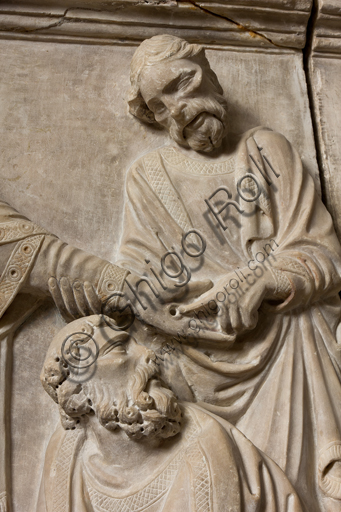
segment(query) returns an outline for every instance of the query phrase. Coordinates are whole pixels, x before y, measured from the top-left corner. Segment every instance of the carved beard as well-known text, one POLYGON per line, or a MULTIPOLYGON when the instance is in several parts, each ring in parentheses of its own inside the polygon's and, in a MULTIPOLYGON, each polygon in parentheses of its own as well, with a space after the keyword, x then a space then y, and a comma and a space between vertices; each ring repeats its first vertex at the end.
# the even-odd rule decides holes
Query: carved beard
POLYGON ((113 431, 118 428, 124 430, 126 434, 134 439, 140 439, 144 436, 151 438, 165 438, 173 436, 180 431, 181 423, 181 411, 176 401, 175 395, 168 389, 164 388, 159 380, 150 380, 155 374, 155 365, 140 365, 137 369, 132 381, 128 384, 127 391, 124 398, 118 401, 115 396, 114 381, 111 386, 98 382, 91 381, 83 384, 83 390, 92 404, 91 406, 101 424, 107 429, 113 431))
POLYGON ((174 118, 170 119, 170 124, 169 131, 170 135, 178 144, 189 147, 197 151, 209 152, 220 146, 227 129, 227 107, 225 99, 219 93, 212 93, 211 97, 193 98, 187 102, 185 115, 181 115, 187 119, 191 119, 190 123, 184 125, 180 119, 174 118))

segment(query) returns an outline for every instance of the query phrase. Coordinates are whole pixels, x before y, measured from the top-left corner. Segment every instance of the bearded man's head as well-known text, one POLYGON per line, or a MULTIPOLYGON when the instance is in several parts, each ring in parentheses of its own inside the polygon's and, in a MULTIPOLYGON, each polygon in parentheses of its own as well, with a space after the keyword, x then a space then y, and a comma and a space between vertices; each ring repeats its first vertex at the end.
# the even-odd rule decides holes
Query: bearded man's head
POLYGON ((95 415, 103 427, 111 431, 122 428, 131 438, 138 439, 145 437, 167 438, 179 432, 181 425, 181 411, 176 401, 176 397, 158 378, 158 373, 154 352, 139 344, 127 333, 119 330, 111 319, 103 315, 95 315, 74 321, 63 328, 53 340, 48 350, 41 374, 41 381, 45 390, 59 406, 62 424, 65 429, 72 429, 86 427, 88 415, 95 415))
POLYGON ((171 35, 159 35, 143 41, 135 52, 131 64, 131 88, 128 101, 131 114, 148 123, 157 123, 163 126, 168 130, 170 135, 178 144, 199 151, 209 152, 220 146, 227 129, 227 105, 223 95, 223 91, 215 74, 211 69, 202 46, 195 44, 191 44, 184 40, 171 35))

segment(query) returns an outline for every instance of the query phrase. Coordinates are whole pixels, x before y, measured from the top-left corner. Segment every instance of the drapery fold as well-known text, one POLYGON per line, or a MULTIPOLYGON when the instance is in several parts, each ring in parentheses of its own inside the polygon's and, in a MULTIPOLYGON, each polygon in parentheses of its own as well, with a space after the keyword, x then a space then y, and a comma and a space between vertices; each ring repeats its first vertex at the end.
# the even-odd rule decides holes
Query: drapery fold
MULTIPOLYGON (((140 462, 144 469, 143 474, 126 469, 125 478, 121 478, 122 470, 119 465, 112 467, 108 464, 97 465, 103 458, 96 446, 86 446, 87 437, 82 428, 67 432, 60 427, 55 433, 48 446, 40 493, 36 512, 137 512, 172 512, 176 510, 190 512, 220 512, 227 510, 250 512, 304 512, 299 499, 290 483, 275 463, 256 449, 252 443, 227 421, 212 414, 195 404, 182 403, 181 407, 185 418, 183 431, 164 443, 168 445, 160 465, 150 464, 145 458, 140 462)), ((113 443, 117 441, 112 433, 113 443)))
MULTIPOLYGON (((181 252, 181 238, 184 232, 179 222, 179 211, 183 210, 191 225, 206 236, 207 247, 201 261, 200 272, 192 273, 192 279, 210 278, 215 282, 238 268, 247 268, 250 261, 258 261, 257 256, 270 243, 273 251, 268 259, 270 269, 278 283, 278 289, 289 287, 287 298, 276 304, 268 303, 261 308, 257 328, 239 335, 232 346, 224 348, 199 343, 198 347, 182 344, 172 362, 181 373, 196 401, 235 424, 253 443, 268 455, 285 471, 311 511, 329 511, 340 506, 338 484, 333 481, 333 465, 341 438, 341 419, 340 352, 335 333, 340 322, 340 301, 337 293, 341 287, 341 249, 333 228, 332 221, 317 192, 312 177, 303 168, 298 154, 283 136, 263 128, 250 130, 243 138, 236 151, 234 172, 206 175, 200 172, 188 174, 179 156, 172 164, 169 150, 165 159, 161 148, 153 160, 148 154, 148 167, 154 161, 159 182, 166 176, 162 185, 152 182, 143 157, 134 164, 128 174, 126 186, 126 201, 123 232, 120 251, 120 264, 140 275, 148 276, 154 284, 149 268, 160 269, 160 257, 172 247, 181 252), (220 184, 228 187, 245 213, 241 215, 233 210, 237 220, 229 223, 227 231, 219 233, 221 244, 217 251, 216 234, 208 235, 204 200, 220 184), (253 174, 261 188, 260 198, 252 202, 245 202, 237 192, 237 185, 244 174, 253 174), (169 188, 173 199, 177 194, 180 198, 176 215, 171 215, 167 200, 169 188), (199 197, 195 205, 193 194, 199 197)), ((162 371, 172 383, 172 365, 162 371)), ((251 190, 246 178, 243 183, 245 194, 251 190)), ((181 396, 181 387, 173 382, 174 391, 181 396)))

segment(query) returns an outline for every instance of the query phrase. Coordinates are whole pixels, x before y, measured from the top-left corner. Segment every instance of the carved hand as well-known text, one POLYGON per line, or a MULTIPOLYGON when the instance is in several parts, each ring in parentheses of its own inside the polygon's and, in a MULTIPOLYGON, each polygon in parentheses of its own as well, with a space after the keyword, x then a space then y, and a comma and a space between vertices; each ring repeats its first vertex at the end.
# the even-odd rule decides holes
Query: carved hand
POLYGON ((198 335, 190 324, 190 318, 180 315, 178 307, 180 302, 192 300, 205 294, 208 290, 212 288, 213 284, 210 280, 196 281, 190 282, 183 288, 170 288, 166 290, 158 297, 154 296, 152 292, 149 292, 147 287, 143 289, 148 293, 143 294, 139 293, 140 302, 136 298, 131 290, 136 286, 137 277, 131 274, 126 280, 130 286, 125 285, 124 289, 125 295, 125 299, 120 302, 121 307, 129 301, 133 304, 133 309, 136 317, 141 321, 154 327, 161 332, 173 336, 180 334, 185 337, 196 335, 202 339, 208 339, 220 342, 231 342, 231 336, 218 330, 214 332, 204 329, 200 330, 200 335, 198 335))
POLYGON ((107 261, 64 243, 53 236, 46 236, 31 273, 23 291, 42 296, 51 296, 64 319, 68 322, 77 318, 101 312, 102 305, 112 293, 121 289, 127 271, 111 264, 107 261))
MULTIPOLYGON (((232 278, 236 281, 234 274, 229 274, 220 279, 211 290, 201 296, 191 304, 179 307, 179 312, 183 315, 192 316, 194 312, 201 322, 205 324, 205 318, 209 312, 212 318, 216 317, 222 331, 230 333, 240 333, 244 331, 254 329, 258 321, 258 311, 264 299, 272 297, 276 289, 276 282, 271 272, 267 271, 263 276, 254 280, 252 285, 244 283, 243 287, 238 285, 238 290, 231 289, 228 284, 232 278)), ((206 324, 209 329, 209 320, 206 324)))

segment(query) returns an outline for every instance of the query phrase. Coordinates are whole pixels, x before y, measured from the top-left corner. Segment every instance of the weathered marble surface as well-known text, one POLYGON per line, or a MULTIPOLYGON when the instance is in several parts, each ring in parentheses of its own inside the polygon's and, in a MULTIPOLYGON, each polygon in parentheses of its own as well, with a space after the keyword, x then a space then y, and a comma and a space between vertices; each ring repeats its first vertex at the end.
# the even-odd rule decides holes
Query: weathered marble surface
POLYGON ((321 169, 321 177, 324 189, 326 203, 333 218, 338 235, 341 236, 341 211, 340 207, 341 179, 339 170, 341 161, 341 136, 340 132, 341 114, 341 100, 339 92, 339 86, 341 74, 341 10, 340 3, 336 0, 320 0, 317 4, 316 18, 311 36, 311 50, 309 58, 309 78, 315 123, 316 127, 317 139, 321 169))
MULTIPOLYGON (((146 28, 135 28, 142 6, 137 7, 122 30, 122 10, 103 15, 77 9, 66 14, 64 8, 48 6, 54 17, 41 17, 41 6, 33 8, 21 2, 26 14, 16 12, 12 5, 0 7, 1 48, 0 131, 3 143, 0 155, 1 171, 1 197, 25 215, 67 242, 114 262, 120 239, 125 172, 138 157, 165 144, 168 139, 167 133, 142 125, 127 114, 126 95, 129 83, 129 64, 138 40, 146 36, 146 28), (89 42, 89 38, 98 46, 57 44, 52 41, 89 42), (123 46, 100 46, 102 44, 123 42, 123 46), (30 39, 30 41, 11 41, 7 39, 30 39), (51 30, 43 27, 55 23, 51 30)), ((230 108, 231 130, 239 134, 261 124, 284 134, 298 150, 305 166, 314 177, 317 189, 319 184, 311 119, 301 52, 290 48, 303 48, 311 2, 271 2, 272 14, 268 15, 261 1, 253 16, 253 6, 224 5, 199 2, 202 7, 212 9, 261 34, 257 37, 225 20, 206 15, 184 2, 176 22, 168 31, 186 35, 189 40, 203 39, 210 47, 207 56, 221 83, 230 108), (191 31, 186 24, 195 10, 195 27, 191 31), (290 27, 288 31, 278 20, 278 11, 290 27), (275 40, 275 45, 264 38, 275 40)), ((13 499, 15 511, 24 512, 36 502, 44 452, 57 420, 56 410, 37 380, 49 342, 64 323, 54 311, 45 306, 37 311, 16 336, 14 347, 12 418, 13 454, 13 499), (41 407, 29 408, 33 395, 41 407)), ((311 81, 316 100, 315 112, 321 128, 320 141, 327 203, 340 234, 338 200, 338 125, 340 109, 338 92, 338 49, 334 49, 337 38, 328 38, 327 52, 316 49, 311 62, 311 81)), ((149 35, 153 35, 165 21, 175 18, 158 10, 160 17, 150 15, 149 35)), ((326 16, 333 26, 338 17, 338 7, 329 3, 326 7, 326 16)), ((174 8, 174 2, 167 2, 167 8, 174 8)))
MULTIPOLYGON (((39 222, 66 241, 95 254, 113 260, 120 235, 123 204, 123 188, 125 173, 133 161, 140 155, 165 143, 166 135, 136 122, 127 112, 126 96, 129 62, 135 48, 76 46, 3 41, 2 75, 5 79, 2 85, 1 129, 3 142, 1 187, 3 198, 33 220, 39 222)), ((209 51, 208 55, 219 76, 229 101, 233 131, 240 133, 253 126, 266 125, 285 134, 299 149, 303 159, 312 174, 317 175, 317 168, 301 56, 293 53, 276 54, 230 51, 209 51), (265 100, 264 90, 270 91, 265 100), (241 81, 246 87, 240 88, 241 81)), ((14 430, 14 461, 19 460, 13 485, 15 508, 22 512, 26 507, 28 489, 37 488, 39 476, 29 468, 38 448, 33 444, 25 443, 25 457, 22 456, 23 429, 31 430, 36 418, 23 422, 21 429, 14 430), (21 485, 22 479, 29 471, 28 488, 21 485)), ((13 400, 13 423, 17 424, 22 416, 21 400, 26 401, 25 394, 18 393, 14 382, 15 395, 23 398, 13 400)), ((36 413, 47 438, 53 428, 47 414, 41 410, 36 413)), ((35 375, 40 371, 40 360, 20 351, 23 366, 27 357, 35 375)), ((31 376, 27 373, 20 376, 18 383, 30 397, 31 376)), ((43 333, 47 327, 39 327, 39 319, 31 328, 43 333)))
POLYGON ((40 373, 49 344, 48 334, 53 337, 65 324, 53 306, 45 305, 31 316, 29 320, 18 332, 15 339, 13 354, 13 375, 20 375, 20 378, 13 378, 12 402, 11 406, 12 452, 12 479, 14 502, 14 510, 23 511, 34 510, 38 498, 39 488, 38 482, 40 477, 46 449, 51 436, 59 419, 58 409, 51 407, 51 401, 47 395, 41 392, 40 373), (32 407, 32 399, 36 403, 37 407, 32 407), (38 439, 41 450, 37 447, 38 439))
POLYGON ((244 47, 283 48, 303 48, 306 40, 306 29, 312 6, 312 0, 258 0, 256 5, 252 0, 187 1, 183 0, 114 0, 110 2, 94 0, 81 0, 71 1, 45 0, 33 3, 29 0, 4 1, 0 7, 0 38, 95 44, 130 44, 161 33, 171 34, 180 37, 186 36, 189 41, 219 46, 231 45, 244 47))
MULTIPOLYGON (((43 222, 46 228, 70 243, 106 258, 113 259, 120 235, 120 220, 123 204, 122 194, 125 174, 133 161, 143 153, 163 145, 167 140, 165 133, 137 123, 128 113, 126 98, 129 81, 129 63, 135 48, 61 45, 2 41, 1 75, 3 75, 0 116, 0 128, 3 145, 1 156, 1 188, 3 198, 35 222, 43 222)), ((314 143, 301 55, 294 53, 255 53, 251 51, 208 51, 207 55, 217 73, 229 102, 231 130, 239 134, 253 127, 263 125, 283 133, 297 148, 306 166, 315 177, 318 185, 314 143)))

